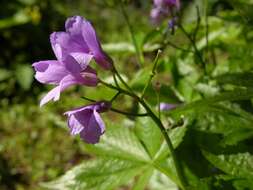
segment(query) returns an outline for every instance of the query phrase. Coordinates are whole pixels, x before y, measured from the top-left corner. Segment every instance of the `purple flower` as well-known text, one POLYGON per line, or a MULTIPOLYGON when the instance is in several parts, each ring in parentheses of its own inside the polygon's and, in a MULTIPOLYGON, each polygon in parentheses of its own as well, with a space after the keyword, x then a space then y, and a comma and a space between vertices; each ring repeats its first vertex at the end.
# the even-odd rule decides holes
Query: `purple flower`
POLYGON ((159 107, 160 105, 160 110, 163 111, 168 111, 177 107, 179 105, 175 104, 170 104, 162 102, 163 103, 160 103, 159 107))
POLYGON ((172 34, 174 34, 175 29, 177 25, 178 19, 177 17, 173 17, 170 21, 169 19, 168 26, 169 30, 170 29, 172 34))
POLYGON ((98 82, 96 71, 87 65, 81 65, 71 56, 66 56, 63 61, 54 60, 40 61, 33 64, 33 66, 36 72, 35 77, 38 81, 45 84, 51 84, 57 86, 50 91, 44 96, 40 102, 40 106, 42 106, 51 100, 57 101, 60 97, 60 93, 67 88, 73 85, 80 84, 78 85, 96 86, 98 82))
POLYGON ((169 8, 167 7, 171 8, 175 7, 179 9, 180 7, 180 1, 178 0, 154 0, 153 2, 155 7, 160 7, 167 8, 165 7, 169 8))
POLYGON ((58 60, 53 60, 41 61, 34 63, 33 66, 36 72, 35 78, 40 82, 45 84, 49 84, 56 85, 40 102, 40 106, 45 104, 51 100, 57 101, 60 97, 60 92, 64 90, 70 86, 77 84, 82 85, 92 86, 96 86, 98 82, 96 71, 92 69, 89 65, 90 61, 94 58, 97 63, 105 69, 110 69, 112 66, 112 61, 108 55, 102 50, 100 42, 94 29, 90 23, 86 20, 80 16, 75 16, 67 19, 65 24, 66 32, 55 32, 50 35, 50 39, 51 45, 57 59, 58 60))
POLYGON ((177 11, 180 7, 180 1, 178 0, 155 0, 153 1, 154 5, 153 9, 151 11, 151 17, 152 21, 156 24, 161 22, 161 20, 171 15, 172 10, 173 10, 175 7, 177 11))
POLYGON ((51 34, 50 39, 52 47, 58 60, 64 60, 66 56, 70 55, 73 56, 80 65, 84 65, 88 64, 93 57, 97 63, 105 69, 112 69, 112 61, 110 57, 103 51, 100 43, 96 33, 91 23, 80 16, 74 16, 67 19, 65 25, 66 32, 55 32, 51 34))
POLYGON ((72 135, 75 135, 80 134, 80 137, 86 142, 92 144, 98 143, 101 135, 104 133, 105 129, 105 125, 99 113, 104 112, 110 109, 112 103, 104 101, 102 101, 87 106, 81 107, 65 113, 68 117, 68 126, 72 135))

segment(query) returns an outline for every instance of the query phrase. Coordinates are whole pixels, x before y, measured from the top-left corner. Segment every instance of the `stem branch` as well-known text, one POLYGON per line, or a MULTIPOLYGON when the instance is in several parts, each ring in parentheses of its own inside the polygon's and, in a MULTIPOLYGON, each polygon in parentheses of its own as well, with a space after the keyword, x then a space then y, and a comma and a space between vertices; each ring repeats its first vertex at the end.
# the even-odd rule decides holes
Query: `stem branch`
MULTIPOLYGON (((177 175, 181 183, 180 185, 183 190, 185 190, 185 188, 187 185, 186 181, 181 168, 175 152, 171 141, 169 136, 166 130, 161 121, 154 113, 144 100, 136 95, 134 92, 130 92, 120 88, 121 87, 116 87, 112 85, 102 81, 99 81, 103 84, 109 88, 114 89, 121 93, 125 94, 134 98, 138 100, 138 101, 145 109, 147 113, 144 115, 150 116, 159 128, 164 137, 170 151, 173 161, 175 165, 175 170, 176 168, 177 175)), ((123 113, 121 110, 119 113, 121 112, 123 115, 123 113)), ((128 86, 127 83, 126 85, 128 86)), ((118 109, 117 111, 119 111, 118 109)), ((143 114, 142 116, 144 116, 143 114)))

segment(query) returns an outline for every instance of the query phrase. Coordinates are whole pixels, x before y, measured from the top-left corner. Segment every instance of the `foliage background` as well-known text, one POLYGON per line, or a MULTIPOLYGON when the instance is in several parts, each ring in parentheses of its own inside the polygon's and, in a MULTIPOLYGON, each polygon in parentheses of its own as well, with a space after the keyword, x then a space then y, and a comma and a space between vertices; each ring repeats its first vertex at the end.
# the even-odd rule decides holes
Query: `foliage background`
MULTIPOLYGON (((144 86, 146 77, 149 73, 161 37, 150 23, 149 14, 151 7, 151 2, 142 0, 129 1, 126 9, 133 27, 139 45, 145 52, 145 64, 142 72, 131 41, 129 32, 116 1, 107 0, 1 0, 0 15, 0 121, 0 189, 41 189, 40 183, 53 180, 65 173, 69 169, 85 160, 93 160, 94 156, 88 152, 92 149, 87 147, 76 137, 71 137, 68 133, 63 112, 86 102, 80 98, 80 94, 96 98, 108 99, 114 94, 110 90, 98 89, 85 89, 77 87, 64 93, 59 102, 48 105, 40 109, 38 105, 39 99, 50 87, 37 83, 33 78, 33 71, 31 65, 35 61, 48 59, 54 57, 49 42, 49 36, 52 31, 64 30, 63 26, 66 18, 73 15, 82 15, 92 21, 106 49, 113 58, 117 66, 128 79, 131 85, 138 91, 144 86)), ((154 80, 163 83, 166 87, 162 93, 162 100, 170 103, 191 102, 228 90, 234 90, 238 84, 240 88, 250 87, 253 78, 251 73, 253 56, 252 47, 252 1, 241 1, 209 0, 208 10, 204 6, 204 0, 183 1, 182 20, 188 30, 192 32, 196 23, 196 15, 195 4, 199 5, 201 17, 206 14, 210 16, 209 20, 210 40, 209 48, 210 54, 206 55, 210 63, 207 68, 211 78, 220 76, 217 83, 209 79, 200 79, 201 73, 195 65, 197 58, 185 52, 169 47, 164 49, 157 76, 154 80), (240 73, 234 77, 223 74, 240 73), (167 88, 168 83, 174 88, 167 88)), ((178 152, 183 156, 190 157, 185 162, 196 175, 203 178, 204 183, 208 184, 214 181, 224 188, 234 188, 227 182, 234 180, 238 189, 252 189, 252 185, 248 181, 244 183, 230 176, 224 178, 220 175, 208 181, 208 177, 213 173, 223 174, 220 170, 224 166, 217 167, 218 158, 208 152, 211 148, 216 154, 227 152, 227 148, 244 153, 252 153, 252 101, 248 100, 228 102, 211 107, 202 104, 186 114, 188 129, 180 150, 189 150, 178 152), (205 110, 200 114, 194 110, 205 110), (204 165, 208 170, 200 169, 204 165), (211 163, 207 164, 207 158, 211 163), (199 162, 200 166, 195 165, 199 162)), ((127 118, 108 113, 105 117, 108 121, 108 128, 134 126, 132 118, 127 118), (114 124, 120 122, 120 127, 114 124)), ((179 30, 175 35, 169 37, 170 41, 183 48, 189 48, 189 42, 179 30)), ((203 40, 205 36, 205 25, 201 22, 201 27, 197 37, 198 46, 204 53, 206 46, 203 40)), ((135 110, 135 103, 127 99, 122 98, 118 103, 123 105, 122 108, 135 110)), ((252 180, 252 159, 249 163, 250 171, 245 170, 248 178, 252 180)), ((152 98, 153 91, 151 87, 149 91, 151 105, 156 105, 156 99, 152 98)), ((106 73, 100 72, 100 76, 110 80, 106 73)), ((149 126, 151 122, 140 124, 136 121, 137 125, 149 126)), ((230 169, 225 167, 224 171, 230 174, 230 169)), ((153 147, 153 152, 158 148, 153 147)), ((178 118, 177 112, 174 117, 178 118)))

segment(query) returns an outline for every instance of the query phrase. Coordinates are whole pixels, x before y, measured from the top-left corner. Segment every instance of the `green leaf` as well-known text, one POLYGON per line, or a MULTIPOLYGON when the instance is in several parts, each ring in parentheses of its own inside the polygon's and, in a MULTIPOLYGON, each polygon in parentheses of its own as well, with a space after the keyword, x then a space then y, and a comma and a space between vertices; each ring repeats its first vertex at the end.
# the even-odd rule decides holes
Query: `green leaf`
POLYGON ((110 127, 113 129, 107 131, 102 137, 100 143, 99 143, 95 145, 86 145, 87 150, 92 153, 94 153, 98 155, 112 157, 130 160, 136 161, 147 162, 151 159, 150 158, 144 147, 142 145, 134 133, 134 132, 129 129, 122 126, 114 126, 116 125, 110 127))
POLYGON ((168 178, 168 177, 161 173, 156 171, 157 172, 154 172, 150 180, 149 185, 150 189, 155 190, 178 190, 178 187, 169 179, 168 178))
POLYGON ((176 117, 180 117, 181 115, 193 110, 196 111, 202 111, 208 107, 206 106, 212 105, 219 102, 228 101, 244 100, 251 99, 253 96, 253 89, 237 89, 237 90, 220 93, 220 94, 206 98, 181 106, 175 109, 170 112, 170 115, 176 117))
MULTIPOLYGON (((162 142, 161 136, 155 127, 156 127, 149 119, 144 121, 141 121, 135 130, 111 123, 111 121, 107 121, 107 124, 110 123, 110 127, 102 137, 100 143, 93 145, 85 145, 86 151, 87 151, 96 155, 97 159, 84 163, 65 174, 64 176, 57 180, 43 185, 47 187, 55 189, 88 189, 86 190, 94 189, 109 190, 118 187, 123 184, 127 184, 127 186, 132 186, 135 190, 147 188, 149 180, 154 171, 163 173, 177 184, 180 184, 177 178, 173 162, 171 158, 164 157, 164 160, 158 160, 152 159, 152 154, 157 155, 156 151, 158 151, 162 142), (160 138, 160 140, 155 140, 155 138, 160 138), (146 129, 140 130, 146 127, 146 129), (130 180, 134 178, 136 180, 130 180)), ((180 140, 177 136, 177 132, 173 132, 176 134, 170 136, 174 145, 179 144, 180 140)))
MULTIPOLYGON (((185 126, 181 126, 171 130, 168 132, 174 148, 175 149, 179 146, 182 141, 187 129, 185 126)), ((162 160, 168 156, 170 154, 167 143, 164 141, 158 152, 156 154, 154 159, 158 160, 162 160)))
POLYGON ((151 177, 154 172, 154 169, 152 168, 148 168, 147 170, 143 171, 143 173, 138 176, 137 181, 132 188, 132 190, 144 190, 149 182, 149 181, 151 177))
POLYGON ((253 6, 252 2, 248 1, 244 1, 232 0, 230 1, 229 1, 233 7, 234 7, 236 11, 237 9, 238 14, 242 17, 244 22, 250 25, 251 24, 253 23, 253 15, 252 10, 253 6))
POLYGON ((250 114, 242 110, 237 106, 219 105, 209 105, 205 110, 199 111, 195 111, 187 117, 191 117, 192 120, 194 120, 194 126, 191 127, 197 130, 210 133, 220 134, 223 135, 223 143, 229 145, 234 145, 240 141, 244 140, 253 136, 252 126, 253 120, 253 116, 250 114))
POLYGON ((16 75, 17 81, 24 90, 28 90, 30 87, 32 83, 33 79, 33 71, 31 65, 18 65, 15 73, 16 75))
POLYGON ((202 150, 203 155, 205 156, 207 160, 209 160, 212 164, 226 173, 236 177, 240 177, 248 179, 253 180, 253 156, 249 152, 241 153, 221 154, 214 154, 205 150, 202 150))
POLYGON ((149 154, 151 158, 153 158, 157 152, 159 150, 162 143, 162 135, 159 129, 156 125, 151 118, 147 117, 143 118, 141 118, 136 121, 136 127, 134 128, 136 132, 136 134, 142 143, 146 150, 149 154))
POLYGON ((125 184, 129 183, 130 179, 139 173, 144 169, 143 165, 140 165, 136 163, 124 160, 110 159, 98 159, 94 160, 88 161, 68 171, 65 175, 54 181, 47 183, 41 185, 49 189, 70 190, 81 190, 85 189, 86 190, 112 190, 116 187, 125 184))
POLYGON ((231 73, 222 75, 215 77, 218 83, 225 84, 231 84, 235 85, 240 86, 252 87, 253 81, 253 73, 249 72, 245 72, 243 73, 231 73))

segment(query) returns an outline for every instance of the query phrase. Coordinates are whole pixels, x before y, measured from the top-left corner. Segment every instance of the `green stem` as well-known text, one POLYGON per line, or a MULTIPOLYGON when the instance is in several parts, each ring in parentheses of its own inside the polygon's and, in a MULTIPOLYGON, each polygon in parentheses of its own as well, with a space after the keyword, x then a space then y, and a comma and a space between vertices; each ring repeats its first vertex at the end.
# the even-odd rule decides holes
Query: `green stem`
POLYGON ((196 53, 194 51, 189 49, 190 50, 182 48, 173 43, 169 41, 165 41, 163 44, 163 48, 164 48, 169 45, 170 46, 181 51, 192 53, 196 53))
POLYGON ((198 49, 196 44, 194 40, 193 40, 191 36, 184 28, 181 24, 178 24, 178 28, 181 29, 181 30, 187 38, 188 38, 192 45, 194 49, 195 53, 197 56, 204 70, 204 71, 206 75, 206 70, 205 63, 203 59, 202 55, 198 49))
POLYGON ((158 50, 156 57, 154 61, 154 62, 151 74, 150 75, 149 79, 144 88, 141 96, 141 98, 142 100, 144 96, 147 89, 156 73, 155 74, 156 70, 156 69, 160 53, 161 53, 161 50, 158 50))
POLYGON ((185 190, 185 188, 187 185, 186 181, 185 179, 181 168, 175 152, 171 141, 165 128, 160 120, 154 113, 144 100, 137 96, 135 93, 129 92, 123 89, 119 88, 116 87, 112 85, 102 81, 99 81, 103 84, 109 88, 111 88, 117 90, 122 93, 132 97, 138 100, 139 103, 144 107, 146 111, 148 116, 150 116, 155 123, 156 123, 164 137, 170 151, 173 161, 175 165, 176 172, 181 184, 180 185, 183 190, 185 190))
MULTIPOLYGON (((128 116, 142 117, 146 117, 149 115, 146 113, 139 113, 139 114, 122 111, 112 107, 111 106, 110 110, 117 113, 128 116)), ((93 103, 97 102, 98 101, 85 97, 81 97, 81 98, 93 103)), ((119 94, 120 96, 120 92, 119 92, 109 101, 113 102, 118 96, 119 94)))
POLYGON ((128 16, 124 8, 124 6, 122 2, 122 0, 120 0, 120 5, 121 11, 123 15, 129 29, 131 36, 133 44, 134 44, 135 50, 136 51, 139 62, 139 63, 143 64, 144 62, 144 58, 142 53, 138 45, 137 40, 136 40, 134 31, 131 24, 130 23, 128 16))
POLYGON ((91 99, 87 97, 83 97, 85 96, 81 97, 81 98, 90 102, 98 102, 95 100, 91 99))
MULTIPOLYGON (((130 86, 126 83, 117 70, 114 64, 112 64, 113 70, 112 69, 113 74, 115 74, 119 79, 124 86, 132 93, 133 93, 133 91, 130 86)), ((117 87, 119 87, 120 88, 118 84, 117 87)))
POLYGON ((160 119, 155 115, 151 109, 146 103, 143 99, 139 99, 140 104, 144 107, 149 115, 155 123, 156 123, 159 128, 165 139, 171 154, 176 169, 177 175, 181 183, 181 187, 183 190, 187 187, 187 183, 182 171, 182 169, 177 158, 176 153, 173 147, 172 143, 168 134, 160 119))
POLYGON ((129 96, 133 97, 137 96, 132 92, 130 92, 119 87, 117 87, 113 85, 108 83, 101 80, 99 82, 105 86, 109 88, 113 89, 121 93, 125 94, 129 96))
POLYGON ((131 116, 142 117, 146 117, 149 115, 146 113, 142 113, 138 114, 127 112, 122 111, 114 108, 111 108, 110 110, 117 113, 124 115, 131 116))
POLYGON ((111 99, 110 101, 111 103, 122 93, 118 91, 111 99))
MULTIPOLYGON (((113 71, 113 76, 114 82, 117 87, 119 87, 118 81, 117 80, 116 75, 113 71)), ((114 66, 113 65, 113 67, 114 67, 114 66)))

